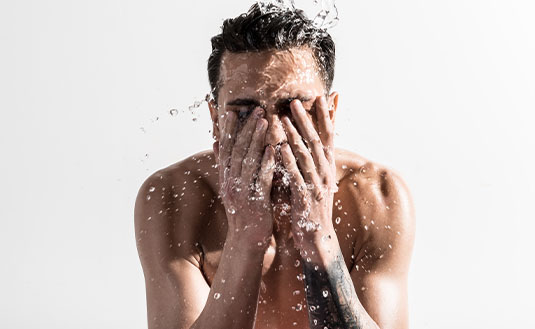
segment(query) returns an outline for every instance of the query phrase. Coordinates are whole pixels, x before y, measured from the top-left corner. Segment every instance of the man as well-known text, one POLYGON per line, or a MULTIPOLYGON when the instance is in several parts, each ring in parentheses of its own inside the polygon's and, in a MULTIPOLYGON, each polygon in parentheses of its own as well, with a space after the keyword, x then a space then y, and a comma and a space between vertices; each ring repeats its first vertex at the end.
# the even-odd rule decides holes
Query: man
POLYGON ((254 5, 247 14, 225 21, 221 33, 212 39, 213 48, 208 67, 214 98, 209 104, 215 142, 213 151, 201 152, 155 173, 140 188, 135 210, 135 221, 137 245, 146 280, 149 328, 408 328, 407 293, 407 275, 414 234, 414 214, 409 194, 401 178, 390 171, 351 152, 333 148, 333 140, 338 94, 330 92, 334 71, 334 44, 328 33, 315 27, 301 12, 254 5))

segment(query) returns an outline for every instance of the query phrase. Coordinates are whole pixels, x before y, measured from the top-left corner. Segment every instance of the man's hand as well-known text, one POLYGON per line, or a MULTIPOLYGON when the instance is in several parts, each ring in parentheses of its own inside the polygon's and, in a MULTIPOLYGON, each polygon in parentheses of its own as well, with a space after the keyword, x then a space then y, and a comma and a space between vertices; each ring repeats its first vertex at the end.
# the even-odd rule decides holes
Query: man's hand
POLYGON ((332 207, 334 194, 337 190, 335 175, 336 171, 334 159, 333 130, 325 98, 316 98, 316 116, 318 124, 317 132, 300 102, 296 99, 290 104, 292 113, 297 125, 297 129, 287 117, 282 119, 290 146, 284 145, 281 151, 285 168, 290 172, 292 228, 296 245, 305 261, 303 265, 310 327, 379 329, 377 325, 364 308, 359 300, 344 260, 332 222, 332 207))
POLYGON ((306 259, 310 258, 322 239, 328 239, 335 234, 332 222, 332 214, 333 196, 337 189, 335 178, 336 171, 334 155, 333 134, 334 129, 329 115, 328 106, 324 97, 317 97, 315 104, 319 133, 315 129, 304 108, 299 100, 295 100, 290 104, 292 115, 297 125, 297 129, 286 115, 282 119, 289 143, 283 145, 281 151, 284 165, 290 174, 291 204, 292 227, 295 245, 306 259))
POLYGON ((273 220, 270 194, 272 183, 275 159, 273 146, 267 146, 264 150, 264 140, 268 125, 267 120, 263 119, 264 111, 257 107, 249 117, 245 125, 236 138, 237 122, 237 114, 232 111, 227 112, 221 140, 215 155, 219 157, 219 174, 220 194, 227 213, 228 223, 228 232, 227 241, 240 239, 242 243, 257 245, 265 248, 272 234, 273 220))

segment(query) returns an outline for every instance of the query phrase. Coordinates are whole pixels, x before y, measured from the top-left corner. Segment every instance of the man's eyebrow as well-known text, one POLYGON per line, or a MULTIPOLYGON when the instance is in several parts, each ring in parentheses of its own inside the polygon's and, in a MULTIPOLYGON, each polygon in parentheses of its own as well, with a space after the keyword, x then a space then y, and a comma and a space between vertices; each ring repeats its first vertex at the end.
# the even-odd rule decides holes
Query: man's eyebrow
POLYGON ((227 103, 226 105, 237 106, 261 106, 260 102, 258 100, 250 98, 237 98, 239 99, 235 99, 227 103))
POLYGON ((278 100, 276 103, 277 106, 288 106, 292 101, 297 99, 303 103, 308 102, 313 100, 313 98, 305 96, 296 96, 298 97, 293 97, 285 98, 278 100))
MULTIPOLYGON (((226 105, 231 106, 262 106, 262 105, 258 100, 251 98, 237 98, 227 103, 226 105)), ((294 97, 282 98, 277 101, 276 104, 277 107, 284 106, 288 106, 293 100, 297 99, 304 103, 307 102, 314 100, 315 99, 311 97, 298 95, 298 96, 294 97)))

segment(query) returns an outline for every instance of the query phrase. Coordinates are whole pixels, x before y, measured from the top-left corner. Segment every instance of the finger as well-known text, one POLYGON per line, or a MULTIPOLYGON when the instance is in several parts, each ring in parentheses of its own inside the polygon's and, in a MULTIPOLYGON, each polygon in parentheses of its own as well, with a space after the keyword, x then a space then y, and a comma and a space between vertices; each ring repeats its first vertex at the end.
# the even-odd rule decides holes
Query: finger
POLYGON ((298 128, 305 140, 308 146, 311 150, 312 156, 318 172, 321 177, 326 177, 330 171, 330 166, 325 156, 323 145, 311 121, 307 116, 304 108, 299 100, 295 100, 291 102, 290 107, 294 118, 297 124, 298 128))
POLYGON ((319 136, 322 143, 324 147, 329 149, 332 152, 325 152, 326 157, 328 161, 332 164, 334 159, 332 151, 334 148, 334 128, 332 122, 330 118, 328 106, 327 102, 324 96, 322 96, 316 99, 316 117, 318 124, 319 132, 319 136))
POLYGON ((262 162, 257 181, 258 186, 257 193, 264 198, 265 201, 269 200, 271 192, 273 177, 275 166, 275 152, 274 148, 270 145, 268 145, 265 150, 262 160, 262 162))
POLYGON ((305 195, 304 189, 306 189, 304 180, 297 166, 295 157, 294 156, 289 145, 286 143, 281 146, 281 153, 283 161, 283 165, 290 174, 290 186, 292 197, 297 199, 295 200, 303 199, 305 195))
POLYGON ((229 111, 226 114, 226 118, 224 124, 222 136, 221 136, 219 152, 220 156, 220 164, 223 169, 229 165, 232 149, 235 139, 235 133, 237 122, 236 123, 237 116, 235 112, 229 111))
POLYGON ((242 166, 242 173, 241 177, 243 182, 249 186, 253 183, 255 179, 255 175, 258 171, 261 165, 262 157, 264 150, 264 142, 265 136, 267 129, 267 121, 260 117, 257 121, 255 129, 249 149, 243 161, 242 166))
POLYGON ((287 137, 292 151, 294 155, 297 159, 297 164, 300 170, 303 175, 304 179, 307 184, 312 184, 315 186, 314 189, 319 188, 320 184, 320 180, 318 175, 316 169, 312 156, 308 150, 297 130, 293 125, 290 120, 287 116, 283 116, 282 120, 281 120, 285 128, 287 137))
POLYGON ((219 150, 220 144, 219 146, 219 141, 217 141, 213 143, 213 150, 216 163, 219 159, 219 150))
POLYGON ((263 108, 257 107, 254 111, 249 117, 245 125, 239 133, 236 139, 232 152, 231 159, 231 163, 230 176, 236 178, 242 176, 240 175, 242 168, 242 162, 248 150, 254 130, 256 125, 257 119, 263 115, 263 108))

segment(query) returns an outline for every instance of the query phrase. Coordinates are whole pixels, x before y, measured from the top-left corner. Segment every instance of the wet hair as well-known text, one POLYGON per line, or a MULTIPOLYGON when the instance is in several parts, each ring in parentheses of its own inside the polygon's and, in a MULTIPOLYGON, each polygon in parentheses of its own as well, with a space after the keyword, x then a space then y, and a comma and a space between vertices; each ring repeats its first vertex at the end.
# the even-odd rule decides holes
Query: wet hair
POLYGON ((234 18, 226 19, 223 24, 221 33, 211 38, 212 51, 208 60, 208 74, 213 97, 217 101, 220 84, 220 72, 222 56, 227 51, 232 53, 259 52, 269 50, 286 50, 299 47, 308 47, 312 51, 316 64, 325 86, 326 92, 330 91, 334 77, 335 55, 335 45, 331 36, 323 29, 316 27, 310 19, 306 16, 302 10, 284 9, 271 4, 267 5, 255 3, 248 11, 234 18))

